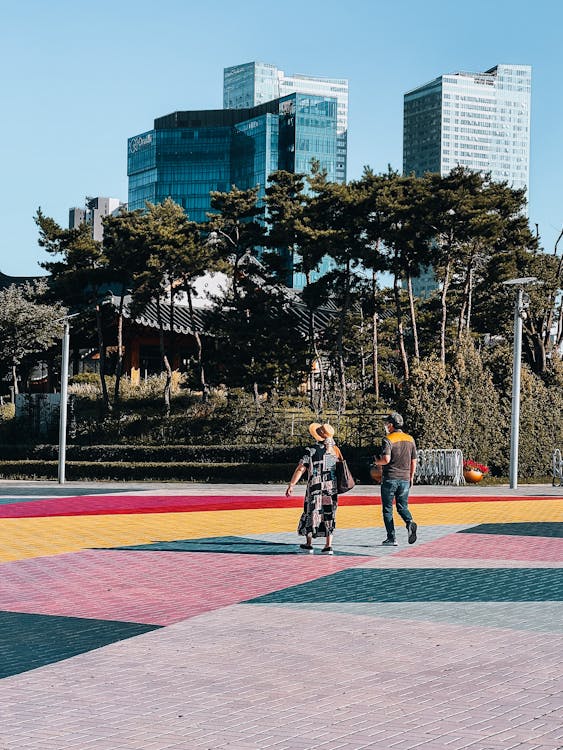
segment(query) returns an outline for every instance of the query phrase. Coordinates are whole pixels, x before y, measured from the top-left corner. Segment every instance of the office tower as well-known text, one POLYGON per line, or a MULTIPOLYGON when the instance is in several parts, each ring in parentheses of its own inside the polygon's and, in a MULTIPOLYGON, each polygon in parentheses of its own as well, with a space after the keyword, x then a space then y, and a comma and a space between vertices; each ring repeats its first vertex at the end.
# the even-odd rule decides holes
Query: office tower
POLYGON ((223 107, 227 109, 252 107, 280 97, 294 93, 301 93, 322 96, 337 97, 337 157, 334 181, 346 183, 347 155, 348 102, 348 80, 301 75, 288 75, 274 65, 260 62, 251 62, 224 69, 223 107))
POLYGON ((91 225, 92 229, 92 237, 99 242, 103 239, 103 227, 102 220, 104 216, 113 215, 126 205, 117 198, 103 197, 98 196, 86 198, 85 208, 78 208, 76 207, 69 209, 69 228, 76 228, 80 225, 85 222, 91 225))
MULTIPOLYGON (((511 187, 528 189, 529 177, 531 67, 526 65, 510 65, 500 64, 482 73, 462 72, 442 75, 430 82, 406 93, 404 97, 403 172, 420 176, 426 172, 447 174, 458 165, 477 171, 490 172, 493 180, 507 182, 511 187)), ((427 293, 437 286, 427 273, 412 286, 419 295, 427 293)))
MULTIPOLYGON (((311 160, 317 158, 330 179, 334 181, 336 160, 336 98, 295 93, 249 108, 177 112, 155 119, 153 129, 128 139, 129 210, 144 208, 146 202, 159 203, 169 197, 184 207, 190 219, 199 222, 206 221, 211 210, 210 191, 228 192, 234 184, 240 189, 259 187, 259 201, 263 201, 269 175, 279 169, 301 173, 310 173, 311 160)), ((290 286, 303 287, 303 276, 293 273, 286 281, 290 286)), ((327 272, 328 260, 319 273, 327 272)))

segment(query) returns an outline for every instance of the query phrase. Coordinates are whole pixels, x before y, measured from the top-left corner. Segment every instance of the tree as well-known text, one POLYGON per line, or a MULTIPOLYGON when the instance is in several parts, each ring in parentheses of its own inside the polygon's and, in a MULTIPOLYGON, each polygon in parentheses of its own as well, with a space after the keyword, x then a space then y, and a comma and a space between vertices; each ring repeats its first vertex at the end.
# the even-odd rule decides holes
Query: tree
MULTIPOLYGON (((137 235, 139 260, 137 270, 133 273, 131 289, 133 313, 142 311, 153 300, 156 305, 159 334, 160 353, 166 377, 163 396, 166 418, 170 413, 170 399, 175 361, 175 317, 178 295, 182 291, 193 294, 192 285, 196 278, 203 273, 210 255, 202 242, 198 224, 190 221, 181 206, 168 197, 162 204, 147 203, 147 210, 140 218, 139 231, 137 235), (166 318, 163 302, 167 303, 168 314, 166 318), (165 329, 170 332, 165 338, 165 329)), ((202 383, 202 387, 206 388, 201 362, 201 344, 198 353, 202 383)), ((197 331, 194 319, 193 308, 190 304, 193 332, 197 331)))
MULTIPOLYGON (((282 258, 281 275, 287 278, 294 270, 304 274, 306 282, 302 297, 307 309, 310 369, 310 375, 313 379, 315 363, 318 367, 320 386, 317 396, 315 388, 310 389, 311 409, 318 414, 322 413, 324 406, 325 382, 325 373, 319 346, 316 319, 317 310, 326 298, 327 289, 324 281, 312 282, 312 274, 317 268, 324 254, 324 238, 327 230, 312 223, 309 209, 312 199, 311 195, 305 192, 305 179, 310 186, 310 179, 301 174, 295 174, 280 170, 270 175, 265 201, 267 206, 269 231, 265 240, 268 247, 274 250, 266 259, 274 270, 272 263, 274 257, 282 258)), ((314 174, 318 173, 318 167, 314 166, 314 174)))
POLYGON ((108 263, 108 275, 120 288, 117 327, 117 358, 115 372, 114 407, 119 409, 120 401, 120 386, 122 373, 124 349, 123 334, 124 306, 126 295, 131 291, 133 275, 140 270, 141 257, 138 251, 142 243, 142 212, 138 210, 129 212, 123 210, 118 214, 104 217, 103 222, 104 229, 103 246, 108 263))
POLYGON ((211 206, 215 212, 208 214, 209 220, 207 227, 209 234, 209 242, 215 249, 219 258, 230 261, 233 282, 232 287, 232 295, 235 300, 238 298, 239 266, 244 256, 254 253, 265 244, 265 229, 263 223, 258 220, 264 215, 264 209, 258 205, 258 187, 240 191, 236 186, 232 186, 231 192, 220 192, 216 191, 211 193, 211 206))
POLYGON ((30 355, 49 350, 62 335, 62 319, 67 311, 60 303, 48 304, 42 301, 47 290, 47 283, 43 280, 32 283, 27 282, 21 286, 13 284, 0 291, 0 358, 10 367, 15 394, 19 392, 17 370, 24 359, 30 355))
POLYGON ((61 301, 74 312, 83 312, 85 317, 94 308, 100 363, 100 378, 103 400, 103 409, 105 413, 111 410, 106 381, 106 352, 103 331, 102 303, 109 290, 108 282, 107 261, 101 243, 92 238, 90 224, 84 223, 73 229, 63 229, 51 218, 44 215, 39 207, 34 220, 39 228, 38 244, 57 259, 39 264, 51 274, 49 293, 53 299, 61 301))

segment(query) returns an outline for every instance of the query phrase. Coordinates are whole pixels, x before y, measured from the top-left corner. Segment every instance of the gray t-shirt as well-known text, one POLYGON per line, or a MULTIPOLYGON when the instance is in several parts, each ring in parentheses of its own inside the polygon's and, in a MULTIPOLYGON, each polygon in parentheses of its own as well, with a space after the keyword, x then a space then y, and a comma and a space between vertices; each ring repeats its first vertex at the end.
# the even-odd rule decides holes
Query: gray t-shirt
POLYGON ((416 445, 414 439, 409 435, 401 430, 395 430, 383 439, 381 452, 381 456, 390 455, 390 462, 382 467, 383 470, 382 475, 382 479, 397 479, 410 480, 410 474, 411 460, 416 459, 417 455, 416 445))

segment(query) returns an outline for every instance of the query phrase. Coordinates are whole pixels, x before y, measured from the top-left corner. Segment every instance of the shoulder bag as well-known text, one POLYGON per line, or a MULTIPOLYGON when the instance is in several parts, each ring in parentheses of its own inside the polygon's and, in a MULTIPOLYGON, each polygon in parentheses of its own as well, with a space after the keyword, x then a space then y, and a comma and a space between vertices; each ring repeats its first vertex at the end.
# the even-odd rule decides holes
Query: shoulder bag
POLYGON ((353 488, 356 484, 347 464, 346 460, 344 458, 336 463, 336 472, 337 494, 342 494, 347 492, 353 488))

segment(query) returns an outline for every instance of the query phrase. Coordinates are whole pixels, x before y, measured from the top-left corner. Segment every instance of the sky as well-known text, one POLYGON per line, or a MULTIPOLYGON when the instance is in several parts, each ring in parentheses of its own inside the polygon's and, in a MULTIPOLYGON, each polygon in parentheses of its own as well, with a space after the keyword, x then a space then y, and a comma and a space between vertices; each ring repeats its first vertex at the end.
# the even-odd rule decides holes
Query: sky
POLYGON ((348 179, 359 177, 366 164, 376 171, 402 168, 403 93, 446 73, 484 71, 501 62, 532 65, 532 107, 529 218, 533 229, 537 223, 544 248, 551 253, 563 224, 563 60, 560 50, 563 5, 549 0, 474 0, 470 3, 442 0, 289 0, 279 3, 257 0, 204 2, 200 0, 97 0, 88 3, 65 0, 25 0, 3 3, 0 31, 0 64, 3 106, 0 121, 0 272, 15 276, 39 275, 47 254, 38 245, 34 216, 38 208, 66 228, 69 207, 84 206, 86 196, 111 196, 127 201, 126 138, 151 129, 155 118, 180 110, 221 108, 223 68, 252 60, 273 63, 286 72, 349 79, 348 179))

